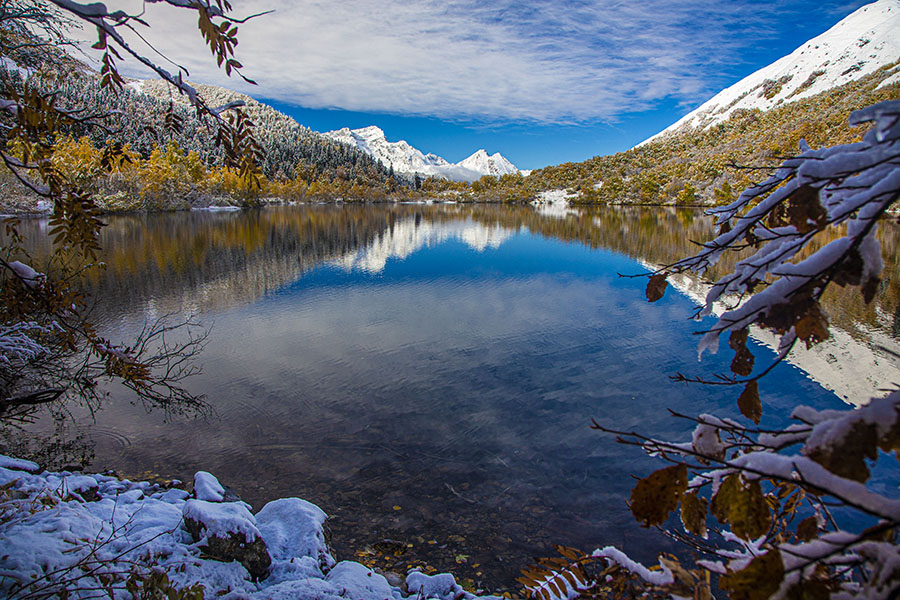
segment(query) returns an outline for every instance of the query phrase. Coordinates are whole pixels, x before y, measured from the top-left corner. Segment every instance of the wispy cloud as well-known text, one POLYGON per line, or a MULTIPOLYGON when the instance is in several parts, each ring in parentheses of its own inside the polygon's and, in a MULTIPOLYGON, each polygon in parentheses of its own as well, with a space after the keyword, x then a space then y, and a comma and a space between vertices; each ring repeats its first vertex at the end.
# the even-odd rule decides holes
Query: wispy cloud
POLYGON ((146 35, 155 45, 187 66, 193 80, 223 84, 259 96, 312 108, 332 107, 356 111, 427 115, 443 118, 557 123, 605 120, 651 108, 660 101, 695 102, 722 85, 721 69, 740 61, 742 51, 774 34, 774 20, 797 7, 801 0, 760 3, 721 2, 717 0, 586 0, 562 3, 550 0, 405 0, 353 0, 333 1, 247 0, 235 3, 236 12, 246 15, 271 8, 276 11, 240 26, 238 56, 259 86, 252 89, 222 75, 201 42, 193 19, 179 11, 149 5, 147 19, 154 26, 146 35))

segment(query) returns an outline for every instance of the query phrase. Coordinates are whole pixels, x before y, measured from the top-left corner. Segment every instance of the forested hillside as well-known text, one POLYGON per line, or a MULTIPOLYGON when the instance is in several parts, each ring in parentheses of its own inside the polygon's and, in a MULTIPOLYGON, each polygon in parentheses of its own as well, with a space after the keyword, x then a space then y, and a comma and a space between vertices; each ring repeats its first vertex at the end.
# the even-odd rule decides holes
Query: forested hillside
MULTIPOLYGON (((186 152, 196 151, 206 165, 215 166, 222 164, 222 150, 215 145, 214 133, 198 120, 185 99, 162 80, 137 81, 127 85, 117 94, 101 87, 98 78, 86 73, 78 77, 63 77, 47 83, 60 91, 60 100, 71 106, 78 106, 93 114, 118 111, 106 120, 115 134, 95 128, 73 129, 73 136, 88 135, 99 148, 109 137, 126 144, 143 156, 149 156, 153 149, 173 142, 186 152), (169 122, 178 122, 179 128, 166 127, 166 118, 170 113, 169 122)), ((383 181, 388 178, 388 170, 366 154, 342 144, 338 144, 299 124, 289 117, 245 95, 216 86, 197 84, 198 92, 213 106, 223 106, 236 101, 244 102, 242 109, 256 125, 254 134, 266 155, 261 166, 267 178, 291 178, 298 164, 307 164, 310 181, 325 173, 335 175, 343 169, 351 179, 358 175, 383 181)))
MULTIPOLYGON (((86 184, 104 210, 150 210, 186 208, 200 204, 248 204, 264 197, 298 200, 308 198, 322 200, 348 199, 371 200, 393 193, 405 195, 412 182, 395 175, 366 153, 329 139, 301 125, 289 117, 245 95, 215 86, 199 84, 195 86, 211 107, 243 103, 241 110, 254 124, 253 135, 260 147, 260 187, 251 190, 225 167, 223 146, 216 143, 216 128, 198 118, 186 99, 161 81, 133 81, 119 88, 103 87, 98 73, 59 51, 56 66, 47 69, 48 61, 23 59, 0 66, 0 78, 14 89, 37 89, 57 105, 89 118, 61 124, 55 138, 58 152, 55 161, 65 166, 68 173, 86 184), (131 161, 125 161, 110 175, 100 176, 104 148, 114 143, 124 146, 131 161)), ((18 186, 9 185, 2 199, 3 208, 13 212, 34 210, 36 199, 18 186)))
POLYGON ((529 199, 544 190, 569 189, 574 195, 573 202, 582 203, 710 205, 727 202, 760 176, 759 168, 777 166, 783 157, 795 155, 802 139, 814 148, 860 140, 866 128, 848 126, 848 118, 851 112, 883 100, 900 98, 900 61, 895 61, 872 74, 838 88, 764 112, 759 110, 736 111, 728 121, 707 128, 669 134, 624 152, 598 157, 579 163, 566 163, 533 171, 528 177, 506 176, 499 179, 485 178, 474 183, 471 189, 475 198, 487 200, 518 201, 529 199))

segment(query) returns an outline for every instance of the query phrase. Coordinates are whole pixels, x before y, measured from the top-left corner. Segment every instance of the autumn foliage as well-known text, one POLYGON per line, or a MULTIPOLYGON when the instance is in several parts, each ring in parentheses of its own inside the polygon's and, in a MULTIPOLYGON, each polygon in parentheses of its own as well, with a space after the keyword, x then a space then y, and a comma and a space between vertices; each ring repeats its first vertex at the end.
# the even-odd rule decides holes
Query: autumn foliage
POLYGON ((692 550, 697 558, 688 564, 672 556, 661 556, 659 565, 648 569, 610 546, 587 555, 565 551, 562 558, 526 572, 522 581, 532 596, 541 600, 586 596, 710 598, 723 595, 735 600, 855 598, 884 599, 900 595, 900 548, 895 541, 900 523, 900 501, 881 490, 897 487, 897 462, 900 458, 900 390, 890 391, 856 410, 820 410, 798 405, 790 416, 794 423, 782 429, 759 428, 764 406, 757 383, 799 343, 810 347, 829 337, 827 314, 819 302, 829 286, 855 286, 861 302, 870 303, 878 290, 883 263, 875 232, 889 207, 900 198, 900 101, 887 101, 854 113, 850 124, 873 123, 862 142, 813 150, 802 141, 799 156, 785 160, 770 178, 751 186, 726 206, 711 211, 717 218, 719 236, 703 244, 699 253, 651 273, 645 294, 651 303, 664 296, 667 276, 674 273, 704 273, 725 253, 737 250, 745 254, 728 273, 712 284, 696 318, 708 317, 718 304, 718 315, 702 335, 700 350, 715 351, 719 338, 726 333, 733 356, 730 373, 706 378, 676 374, 678 382, 737 386, 737 405, 746 422, 709 415, 674 415, 695 425, 690 442, 670 442, 594 423, 594 427, 671 464, 639 480, 628 501, 633 515, 643 526, 660 528, 692 550), (775 358, 761 365, 747 345, 756 327, 770 330, 780 339, 775 358), (561 577, 564 571, 583 573, 591 561, 602 577, 561 577), (891 474, 889 483, 872 483, 873 469, 891 474), (575 580, 571 587, 546 583, 575 580), (825 244, 815 241, 830 234, 825 244))

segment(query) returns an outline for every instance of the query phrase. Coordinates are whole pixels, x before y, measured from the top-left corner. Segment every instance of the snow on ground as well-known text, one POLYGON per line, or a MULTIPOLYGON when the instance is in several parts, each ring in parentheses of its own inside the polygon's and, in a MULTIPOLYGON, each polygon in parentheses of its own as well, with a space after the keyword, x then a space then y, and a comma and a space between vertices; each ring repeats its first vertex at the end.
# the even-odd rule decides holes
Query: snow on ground
POLYGON ((141 94, 144 92, 145 81, 141 80, 131 80, 125 85, 136 93, 141 94))
POLYGON ((540 192, 538 198, 531 203, 535 206, 539 215, 558 218, 564 218, 570 214, 579 214, 575 210, 570 207, 569 200, 576 195, 564 189, 557 189, 540 192))
MULTIPOLYGON (((401 587, 391 586, 384 576, 356 562, 336 562, 326 544, 323 529, 326 516, 317 506, 297 498, 284 498, 269 503, 253 516, 245 503, 195 499, 182 490, 144 482, 134 482, 104 475, 43 472, 32 462, 0 455, 0 596, 61 595, 64 587, 72 599, 106 596, 97 590, 135 564, 146 573, 164 571, 175 586, 186 587, 202 583, 205 599, 242 600, 402 600, 406 598, 445 600, 473 600, 475 596, 461 589, 450 574, 430 576, 411 571, 401 587), (241 560, 214 560, 207 552, 211 537, 224 538, 242 533, 247 542, 262 539, 271 560, 259 582, 254 582, 241 560), (196 539, 184 526, 187 519, 203 523, 203 537, 196 539)), ((210 473, 200 472, 195 479, 197 493, 207 498, 222 498, 224 489, 210 473)), ((112 598, 130 598, 121 578, 112 598)))

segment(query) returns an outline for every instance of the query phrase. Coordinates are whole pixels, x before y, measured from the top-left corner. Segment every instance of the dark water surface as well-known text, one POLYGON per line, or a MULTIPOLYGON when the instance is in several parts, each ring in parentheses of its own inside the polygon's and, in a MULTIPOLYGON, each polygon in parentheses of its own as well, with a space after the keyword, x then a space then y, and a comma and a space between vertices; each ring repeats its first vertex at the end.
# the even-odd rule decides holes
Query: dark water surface
MULTIPOLYGON (((727 371, 730 352, 697 360, 691 300, 672 291, 658 304, 646 303, 642 281, 616 275, 643 271, 636 259, 665 263, 691 251, 690 240, 710 237, 710 222, 693 210, 613 209, 563 218, 540 217, 529 207, 377 206, 285 208, 226 214, 199 213, 111 218, 102 240, 109 269, 92 280, 99 324, 109 336, 127 339, 147 318, 165 313, 194 314, 213 327, 202 359, 203 373, 188 383, 191 391, 206 394, 214 415, 199 420, 145 413, 117 389, 87 429, 96 444, 95 467, 137 477, 148 471, 189 480, 196 470, 210 470, 257 509, 275 497, 300 495, 327 511, 338 557, 365 561, 400 572, 423 562, 493 592, 516 588, 513 579, 533 556, 551 555, 553 543, 592 548, 612 543, 649 562, 660 548, 672 549, 660 533, 639 528, 625 505, 635 474, 646 475, 657 463, 589 428, 592 418, 616 428, 684 439, 688 426, 669 417, 667 410, 735 416, 737 390, 688 387, 668 380, 676 371, 698 374, 727 371)), ((837 407, 842 403, 794 367, 783 364, 761 384, 764 410, 771 423, 780 422, 798 404, 837 407)), ((894 310, 891 287, 881 312, 894 310)), ((758 362, 772 353, 757 346, 758 362)))

